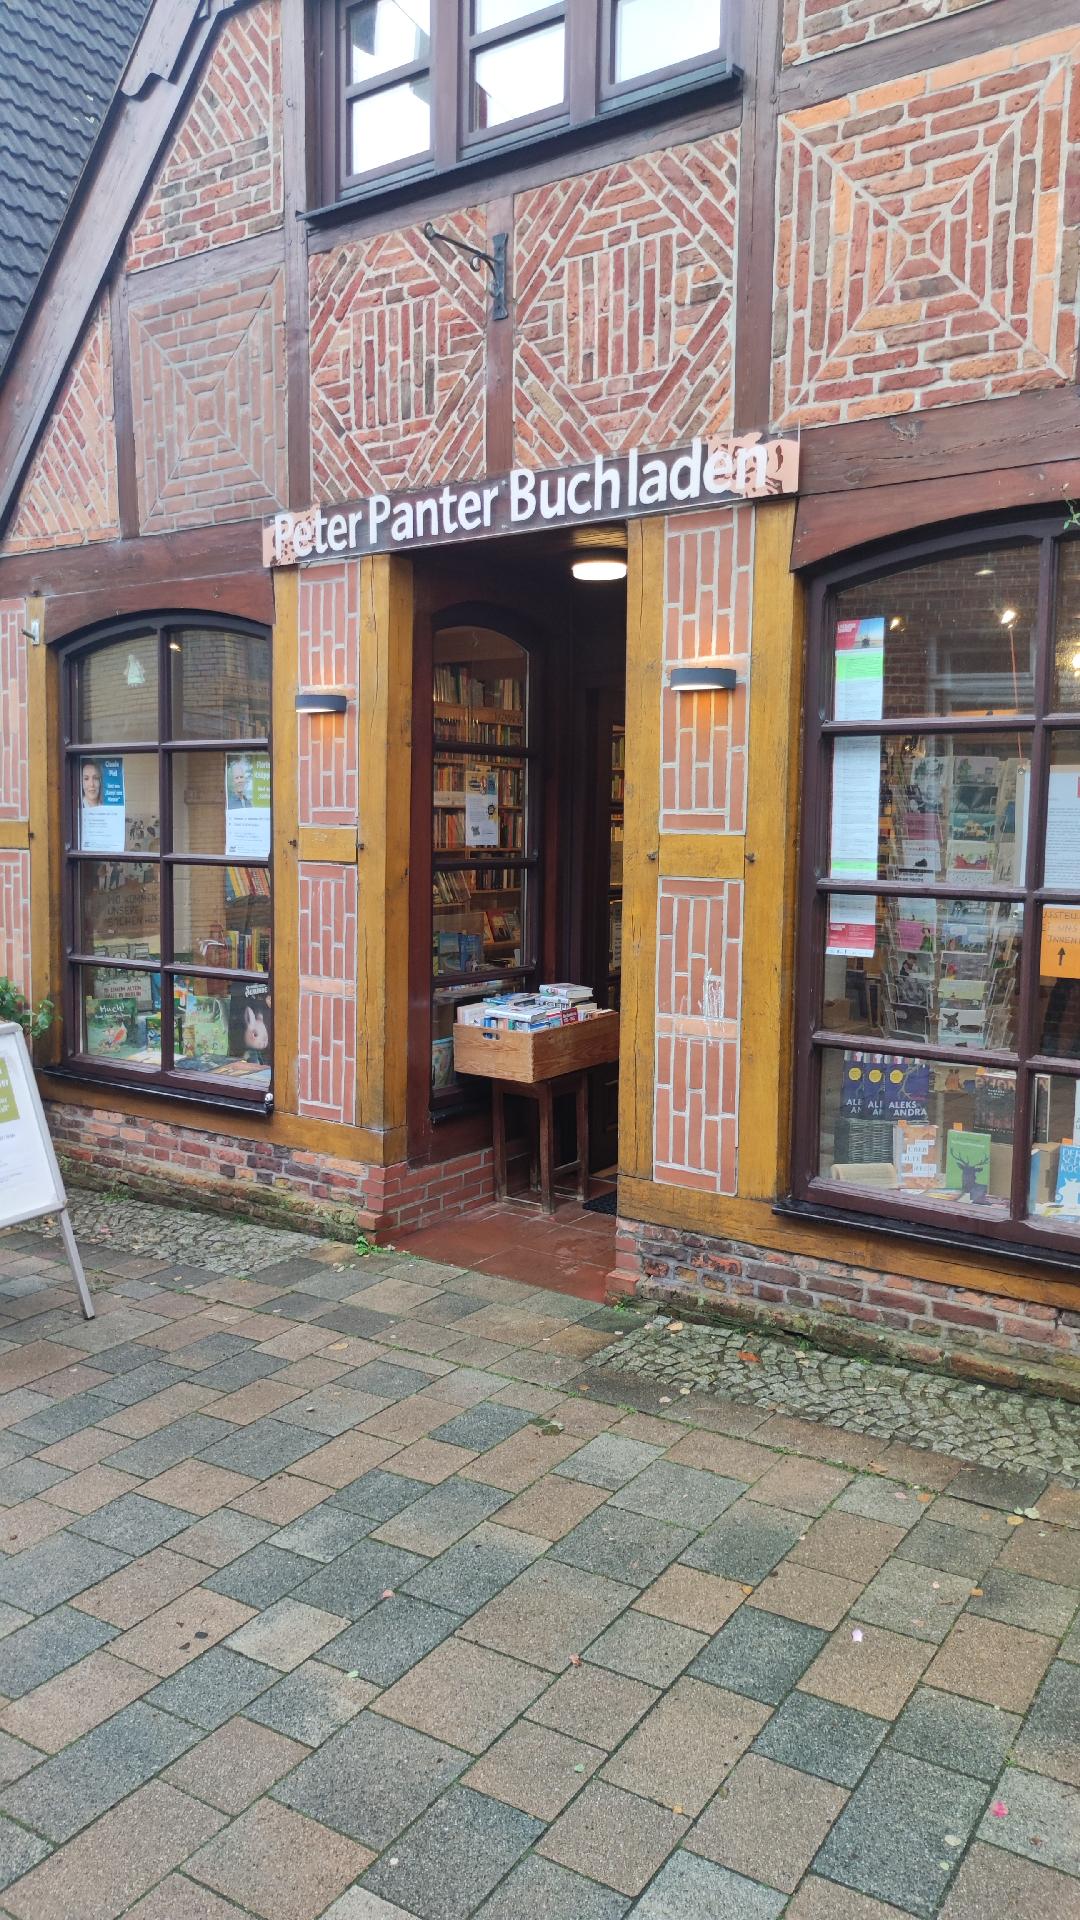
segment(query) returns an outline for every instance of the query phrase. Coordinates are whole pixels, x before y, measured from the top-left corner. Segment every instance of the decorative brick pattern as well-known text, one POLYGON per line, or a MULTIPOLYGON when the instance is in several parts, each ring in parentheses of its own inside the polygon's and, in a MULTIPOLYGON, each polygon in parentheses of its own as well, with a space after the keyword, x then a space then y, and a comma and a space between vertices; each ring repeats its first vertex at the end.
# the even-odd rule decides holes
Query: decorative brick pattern
POLYGON ((734 339, 733 295, 738 136, 726 134, 525 192, 516 201, 514 285, 518 331, 516 351, 516 459, 528 466, 558 465, 640 443, 659 448, 730 428, 734 339))
POLYGON ((0 819, 22 821, 29 817, 29 804, 27 646, 24 603, 20 601, 0 602, 0 819))
POLYGON ((357 561, 299 572, 299 685, 304 688, 342 690, 350 696, 345 715, 298 715, 298 737, 299 824, 306 827, 353 826, 358 815, 358 704, 361 568, 357 561))
POLYGON ((355 1119, 356 1063, 357 874, 355 868, 301 862, 299 880, 299 956, 300 978, 298 1073, 298 1107, 301 1114, 352 1125, 355 1119))
POLYGON ((665 684, 662 697, 661 830, 739 833, 745 830, 748 685, 751 637, 755 516, 751 508, 738 507, 669 521, 667 535, 665 606, 665 668, 703 661, 735 667, 740 680, 734 693, 673 693, 665 684))
POLYGON ((310 1222, 350 1240, 359 1225, 384 1231, 416 1229, 482 1204, 493 1196, 493 1158, 490 1148, 430 1167, 398 1164, 383 1168, 277 1143, 253 1133, 251 1137, 196 1131, 170 1120, 128 1116, 103 1108, 51 1104, 48 1110, 50 1129, 63 1164, 69 1169, 93 1168, 96 1178, 106 1171, 128 1189, 158 1201, 164 1193, 205 1206, 264 1217, 295 1228, 310 1222))
POLYGON ((20 990, 29 996, 31 980, 30 863, 28 850, 0 851, 0 976, 10 979, 20 990))
POLYGON ((111 332, 108 304, 104 302, 94 317, 65 380, 17 500, 1 552, 12 553, 78 545, 88 541, 119 537, 112 375, 111 332))
POLYGON ((733 881, 716 882, 663 880, 658 903, 657 998, 654 1178, 660 1183, 734 1195, 737 1189, 740 981, 742 948, 742 883, 733 881))
POLYGON ((252 273, 185 296, 137 306, 131 313, 132 374, 140 516, 144 532, 162 532, 187 526, 249 518, 274 511, 283 500, 286 483, 284 276, 281 271, 252 273))
POLYGON ((870 42, 990 3, 990 0, 785 0, 784 37, 784 65, 790 65, 870 42))
POLYGON ((262 0, 261 4, 232 14, 224 23, 202 79, 128 242, 128 265, 135 271, 250 237, 280 223, 283 214, 280 26, 278 0, 262 0))
MULTIPOLYGON (((322 499, 347 499, 376 490, 396 490, 479 474, 484 470, 486 282, 458 258, 449 259, 414 227, 345 245, 310 261, 313 483, 322 499)), ((473 210, 460 210, 440 223, 462 241, 485 246, 483 218, 473 210)))
POLYGON ((926 73, 917 73, 790 116, 781 122, 774 339, 773 414, 778 424, 809 426, 976 400, 1074 380, 1078 337, 1076 306, 1080 261, 1080 211, 1068 168, 1080 130, 1079 31, 1074 28, 926 73))

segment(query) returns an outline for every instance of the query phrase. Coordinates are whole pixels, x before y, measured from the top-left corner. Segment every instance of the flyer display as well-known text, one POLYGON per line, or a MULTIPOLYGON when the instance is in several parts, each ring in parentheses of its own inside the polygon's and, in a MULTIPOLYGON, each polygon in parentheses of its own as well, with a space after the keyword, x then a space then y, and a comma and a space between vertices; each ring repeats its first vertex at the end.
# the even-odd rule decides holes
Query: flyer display
POLYGON ((123 853, 126 845, 126 800, 124 760, 119 757, 99 758, 87 757, 80 760, 80 846, 83 851, 106 853, 123 853))
POLYGON ((44 1114, 22 1029, 14 1023, 0 1024, 0 1228, 10 1227, 56 1213, 86 1319, 95 1315, 67 1212, 66 1194, 44 1114))
POLYGON ((225 759, 226 854, 230 860, 264 860, 271 856, 271 771, 269 755, 228 754, 225 759))

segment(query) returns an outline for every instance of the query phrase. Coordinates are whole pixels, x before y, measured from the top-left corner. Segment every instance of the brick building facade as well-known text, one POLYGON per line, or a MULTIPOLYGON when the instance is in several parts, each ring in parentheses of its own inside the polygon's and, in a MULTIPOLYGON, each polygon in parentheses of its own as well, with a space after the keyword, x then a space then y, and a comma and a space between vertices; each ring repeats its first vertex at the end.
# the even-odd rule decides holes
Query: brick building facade
MULTIPOLYGON (((1080 3, 1046 0, 1036 25, 1020 0, 732 0, 705 50, 630 85, 596 64, 618 4, 567 0, 567 97, 487 142, 435 119, 429 156, 364 173, 343 131, 369 48, 337 91, 332 0, 157 0, 0 386, 0 972, 64 1012, 38 1060, 58 1143, 70 1161, 145 1190, 195 1191, 225 1203, 398 1231, 471 1207, 493 1189, 490 1123, 483 1112, 444 1128, 428 1114, 429 991, 418 1027, 417 959, 430 975, 431 913, 413 874, 432 807, 416 789, 424 632, 442 607, 478 604, 494 540, 439 552, 326 553, 265 565, 264 522, 388 496, 754 435, 801 436, 799 499, 724 501, 624 520, 626 752, 617 1288, 641 1284, 786 1316, 840 1315, 911 1336, 1080 1352, 1075 1222, 1052 1195, 1048 1219, 1028 1218, 1018 1175, 1008 1216, 941 1205, 938 1229, 829 1188, 797 1139, 796 1063, 818 1089, 799 979, 812 968, 814 859, 802 726, 836 583, 877 577, 922 543, 1054 541, 1080 485, 1077 373, 1080 3), (180 621, 272 635, 273 1101, 257 1105, 95 1070, 81 1026, 87 984, 67 787, 80 651, 142 629, 180 621), (497 241, 506 247, 508 318, 496 318, 482 261, 497 241), (733 668, 735 689, 679 693, 674 669, 733 668), (334 689, 344 712, 297 711, 304 689, 334 689), (588 44, 592 102, 574 63, 588 44)), ((993 1049, 984 1071, 1015 1075, 1017 1160, 1040 1146, 1037 1079, 1069 1082, 1078 1054, 1034 1041, 993 1049)), ((436 0, 432 65, 470 31, 454 1, 436 0)), ((536 961, 567 964, 557 931, 536 961)))

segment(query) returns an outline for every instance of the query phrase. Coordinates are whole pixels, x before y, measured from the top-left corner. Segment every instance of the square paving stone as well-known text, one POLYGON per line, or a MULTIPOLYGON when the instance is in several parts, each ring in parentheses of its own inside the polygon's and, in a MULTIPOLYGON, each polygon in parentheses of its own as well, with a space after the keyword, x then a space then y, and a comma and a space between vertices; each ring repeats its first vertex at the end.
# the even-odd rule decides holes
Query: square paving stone
POLYGON ((614 1496, 611 1504, 697 1531, 703 1530, 747 1491, 746 1483, 660 1459, 635 1477, 614 1496))
POLYGON ((636 1600, 634 1609, 710 1635, 716 1632, 742 1603, 745 1596, 740 1585, 679 1564, 670 1567, 636 1600))
POLYGON ((412 1502, 428 1495, 431 1483, 401 1475, 376 1467, 334 1493, 329 1503, 331 1510, 340 1508, 356 1515, 368 1518, 373 1524, 388 1520, 400 1512, 412 1502))
POLYGON ((683 1564, 746 1584, 758 1585, 798 1542, 806 1524, 780 1511, 746 1499, 729 1509, 682 1555, 683 1564))
POLYGON ((267 1608, 312 1575, 311 1562, 303 1556, 283 1550, 265 1541, 211 1576, 205 1583, 211 1590, 255 1608, 267 1608))
POLYGON ((754 1485, 753 1497, 781 1510, 817 1517, 850 1485, 851 1475, 820 1461, 793 1454, 780 1459, 754 1485))
POLYGON ((866 1584, 888 1560, 903 1537, 903 1529, 842 1511, 835 1507, 807 1528, 805 1534, 791 1550, 790 1559, 793 1563, 812 1567, 866 1584))
POLYGON ((14 1429, 17 1436, 35 1441, 39 1447, 65 1439, 96 1423, 115 1410, 113 1404, 88 1391, 57 1402, 51 1402, 18 1423, 14 1429))
POLYGON ((978 1832, 978 1839, 1074 1876, 1080 1876, 1080 1793, 1061 1782, 1009 1766, 994 1787, 990 1804, 978 1832), (995 1816, 993 1807, 1003 1803, 1007 1810, 1003 1817, 995 1816))
POLYGON ((249 1704, 246 1709, 246 1717, 311 1747, 319 1745, 351 1720, 368 1704, 375 1690, 370 1683, 325 1665, 321 1657, 303 1664, 249 1704))
POLYGON ((935 1764, 947 1757, 950 1769, 990 1783, 997 1778, 1021 1725, 1020 1716, 928 1687, 920 1687, 908 1702, 891 1732, 890 1747, 935 1764))
POLYGON ((888 1563, 854 1603, 851 1610, 853 1619, 864 1621, 935 1644, 943 1642, 972 1593, 970 1581, 923 1565, 897 1559, 888 1563))
POLYGON ((70 1522, 71 1531, 131 1555, 140 1555, 167 1541, 190 1525, 190 1515, 136 1493, 128 1493, 87 1516, 70 1522))
MULTIPOLYGON (((631 1904, 626 1898, 534 1854, 521 1863, 478 1912, 477 1920, 551 1920, 623 1920, 631 1904)), ((366 1920, 360 1909, 354 1920, 366 1920)), ((339 1920, 350 1920, 350 1916, 342 1915, 339 1920)), ((388 1911, 386 1920, 394 1920, 388 1911)), ((370 1920, 380 1920, 373 1913, 370 1920)))
POLYGON ((1047 1920, 1080 1920, 1080 1882, 1000 1850, 976 1843, 969 1851, 942 1910, 941 1920, 986 1920, 998 1913, 1022 1920, 1024 1916, 1045 1916, 1047 1920))
POLYGON ((462 1616, 405 1594, 395 1594, 378 1602, 356 1622, 322 1648, 320 1658, 329 1665, 358 1675, 378 1687, 388 1687, 453 1633, 461 1623, 462 1616))
POLYGON ((740 1696, 684 1677, 661 1699, 602 1770, 605 1782, 657 1800, 693 1816, 699 1813, 768 1719, 767 1709, 740 1696))
POLYGON ((151 1705, 162 1708, 209 1731, 216 1729, 274 1684, 279 1677, 275 1669, 218 1646, 209 1650, 161 1683, 148 1698, 151 1705))
POLYGON ((776 1920, 785 1907, 785 1895, 692 1854, 680 1850, 672 1856, 645 1895, 633 1908, 634 1920, 776 1920))
POLYGON ((1074 1528, 1054 1527, 1027 1522, 1017 1527, 999 1555, 999 1564, 1013 1571, 1080 1589, 1080 1531, 1074 1528))
POLYGON ((280 1408, 277 1416, 281 1421, 318 1435, 334 1437, 347 1432, 382 1410, 385 1402, 377 1396, 352 1390, 340 1382, 304 1392, 301 1397, 280 1408))
POLYGON ((1026 1711, 1054 1654, 1055 1646, 1051 1639, 967 1614, 960 1617, 926 1674, 927 1684, 975 1698, 1008 1711, 1026 1711))
POLYGON ((889 1750, 879 1753, 829 1835, 815 1861, 815 1872, 927 1920, 937 1913, 957 1860, 978 1822, 986 1799, 986 1786, 959 1774, 889 1750))
POLYGON ((272 1798, 335 1827, 377 1851, 384 1849, 431 1804, 470 1763, 470 1755, 388 1719, 364 1710, 274 1789, 272 1798))
POLYGON ((529 1425, 532 1417, 528 1412, 507 1405, 498 1405, 485 1401, 470 1408, 434 1429, 430 1437, 437 1442, 462 1447, 478 1454, 486 1452, 529 1425))
POLYGON ((247 1718, 235 1717, 196 1745, 166 1771, 164 1780, 229 1814, 239 1814, 308 1755, 309 1748, 247 1718))
POLYGON ((998 1543, 986 1534, 942 1523, 928 1516, 910 1530, 897 1550, 897 1557, 948 1573, 965 1576, 972 1583, 989 1567, 998 1550, 998 1543))
POLYGON ((62 1469, 33 1458, 27 1458, 16 1462, 5 1468, 0 1489, 0 1506, 6 1507, 14 1505, 22 1500, 39 1494, 69 1477, 62 1469))
POLYGON ((863 1590, 860 1584, 817 1569, 804 1567, 789 1559, 776 1567, 747 1599, 748 1606, 761 1608, 814 1627, 831 1630, 837 1626, 859 1598, 863 1590))
POLYGON ((47 1842, 0 1815, 0 1888, 5 1888, 27 1873, 50 1853, 51 1849, 47 1842))
POLYGON ((58 1843, 65 1841, 163 1769, 195 1743, 194 1730, 143 1701, 135 1702, 29 1773, 2 1794, 3 1811, 58 1843))
POLYGON ((117 1470, 144 1478, 155 1477, 236 1432, 228 1423, 207 1415, 196 1413, 174 1421, 108 1456, 108 1464, 117 1470))
POLYGON ((231 1436, 199 1450, 199 1457, 209 1464, 262 1480, 282 1471, 318 1448, 322 1443, 321 1436, 267 1416, 238 1431, 234 1428, 227 1429, 231 1436))
POLYGON ((785 1766, 847 1788, 855 1787, 889 1730, 889 1722, 796 1690, 783 1702, 754 1741, 753 1751, 785 1766))
MULTIPOLYGON (((224 1824, 222 1815, 156 1780, 142 1788, 76 1839, 44 1861, 6 1895, 6 1903, 20 1920, 53 1920, 61 1914, 67 1920, 113 1920, 224 1824)), ((200 1915, 198 1920, 216 1920, 216 1916, 200 1915)))
MULTIPOLYGON (((350 1390, 376 1397, 389 1405, 421 1392, 430 1385, 430 1375, 421 1368, 397 1364, 390 1361, 376 1360, 355 1369, 347 1376, 350 1390)), ((391 1319, 381 1322, 383 1332, 391 1323, 391 1319)))
POLYGON ((803 1675, 827 1641, 827 1633, 761 1610, 741 1608, 699 1654, 690 1670, 693 1677, 773 1705, 778 1704, 803 1675))
POLYGON ((29 1622, 6 1636, 0 1644, 0 1693, 10 1699, 18 1697, 38 1687, 116 1637, 118 1629, 68 1606, 59 1606, 53 1611, 29 1622))
POLYGON ((153 1676, 106 1650, 99 1650, 22 1698, 7 1705, 0 1714, 0 1724, 7 1733, 50 1755, 55 1753, 148 1691, 153 1683, 153 1676))
POLYGON ((1050 1776, 1074 1787, 1080 1787, 1080 1668, 1058 1660, 1050 1667, 1035 1697, 1011 1756, 1025 1769, 1050 1776))
POLYGON ((482 1525, 428 1564, 407 1582, 407 1593, 465 1615, 472 1614, 506 1586, 544 1551, 545 1542, 495 1525, 482 1525))
POLYGON ((298 1554, 319 1564, 327 1564, 367 1535, 374 1524, 367 1518, 324 1503, 304 1514, 274 1535, 272 1543, 276 1549, 298 1554))
POLYGON ((314 1920, 370 1861, 371 1853, 342 1836, 303 1817, 262 1800, 187 1861, 185 1872, 247 1908, 265 1920, 314 1920))
POLYGON ((39 1750, 3 1732, 0 1736, 0 1787, 9 1785, 29 1771, 42 1757, 39 1750))
POLYGON ((393 1518, 379 1525, 376 1537, 390 1545, 433 1557, 443 1552, 508 1502, 509 1495, 490 1486, 454 1478, 432 1488, 393 1518))
POLYGON ((351 1306, 340 1305, 317 1316, 317 1324, 349 1337, 366 1340, 382 1338, 395 1316, 351 1306))
POLYGON ((951 1498, 1010 1512, 1037 1506, 1047 1484, 1047 1475, 1037 1472, 984 1468, 965 1468, 948 1484, 951 1498))
POLYGON ((632 1896, 640 1893, 690 1826, 687 1819, 603 1782, 591 1781, 537 1844, 537 1853, 632 1896))
POLYGON ((463 1778, 463 1784, 549 1823, 557 1816, 607 1757, 604 1751, 527 1720, 519 1720, 497 1740, 463 1778))
POLYGON ((616 1747, 659 1697, 657 1688, 585 1663, 581 1668, 570 1668, 542 1695, 528 1712, 528 1718, 577 1738, 610 1750, 616 1747))
POLYGON ((628 1609, 588 1647, 587 1660, 653 1685, 666 1686, 676 1679, 706 1644, 706 1635, 665 1620, 628 1609))
POLYGON ((1044 1580, 1032 1578, 995 1565, 980 1577, 981 1594, 968 1600, 968 1612, 1057 1638, 1065 1634, 1080 1604, 1080 1591, 1044 1580))
POLYGON ((422 1816, 399 1846, 397 1867, 381 1861, 364 1876, 364 1887, 400 1903, 422 1920, 466 1920, 542 1833, 541 1822, 498 1801, 460 1786, 452 1788, 422 1816))
POLYGON ((348 1619, 357 1619, 387 1590, 395 1591, 426 1564, 422 1556, 366 1538, 293 1589, 293 1598, 348 1619))
POLYGON ((839 1628, 802 1678, 802 1690, 869 1714, 888 1719, 896 1717, 930 1662, 933 1649, 925 1643, 871 1625, 856 1630, 845 1625, 839 1628), (861 1632, 861 1640, 854 1642, 853 1633, 861 1632))
POLYGON ((314 1655, 340 1632, 344 1624, 343 1619, 286 1597, 247 1622, 231 1635, 227 1643, 233 1651, 284 1671, 290 1670, 314 1655))
POLYGON ((225 1393, 238 1392, 249 1385, 271 1376, 287 1363, 281 1358, 252 1349, 225 1359, 201 1372, 198 1384, 225 1393))
MULTIPOLYGON (((904 1915, 892 1904, 886 1905, 811 1873, 804 1880, 798 1892, 784 1911, 785 1920, 911 1920, 911 1916, 904 1915)), ((976 1920, 975 1916, 968 1915, 966 1920, 976 1920)))
POLYGON ((442 1643, 378 1698, 373 1710, 436 1738, 478 1755, 540 1696, 546 1682, 538 1670, 494 1651, 453 1638, 442 1643))
POLYGON ((20 1553, 0 1560, 0 1601, 17 1606, 25 1612, 40 1615, 78 1595, 128 1564, 127 1556, 113 1549, 82 1539, 65 1529, 20 1553))
POLYGON ((561 1476, 617 1491, 662 1455, 662 1448, 604 1432, 597 1436, 579 1451, 555 1466, 553 1471, 561 1476))
POLYGON ((749 1879, 792 1894, 849 1797, 844 1789, 753 1753, 742 1758, 687 1839, 686 1847, 749 1879))
POLYGON ((102 1400, 117 1405, 133 1405, 187 1379, 188 1375, 184 1368, 162 1361, 145 1363, 133 1369, 126 1369, 99 1384, 95 1391, 102 1400))
POLYGON ((461 1630, 462 1637, 519 1657, 558 1674, 566 1667, 571 1655, 587 1647, 636 1596, 637 1589, 544 1557, 528 1568, 474 1615, 461 1630))
POLYGON ((645 1514, 619 1509, 609 1502, 587 1518, 550 1549, 550 1557, 608 1577, 646 1587, 694 1540, 692 1529, 668 1525, 645 1514))
POLYGON ((231 1563, 270 1536, 275 1531, 269 1523, 235 1510, 224 1509, 204 1517, 173 1538, 172 1549, 218 1568, 231 1563))

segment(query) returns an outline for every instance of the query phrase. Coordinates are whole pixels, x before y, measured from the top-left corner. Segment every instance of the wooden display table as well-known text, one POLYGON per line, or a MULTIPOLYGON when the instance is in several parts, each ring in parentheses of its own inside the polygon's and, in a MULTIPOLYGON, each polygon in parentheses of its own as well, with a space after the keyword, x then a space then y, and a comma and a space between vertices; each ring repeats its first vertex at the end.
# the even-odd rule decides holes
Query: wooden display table
POLYGON ((557 1174, 576 1173, 578 1197, 584 1202, 588 1189, 589 1153, 588 1073, 595 1067, 619 1060, 619 1015, 605 1013, 584 1021, 531 1033, 493 1030, 457 1024, 454 1029, 455 1069, 460 1074, 480 1076, 491 1079, 496 1198, 503 1199, 507 1193, 507 1152, 504 1097, 508 1093, 535 1101, 538 1113, 538 1181, 542 1206, 549 1215, 555 1211, 554 1184, 557 1174), (574 1094, 576 1107, 576 1160, 556 1169, 554 1162, 554 1099, 561 1094, 574 1094))

